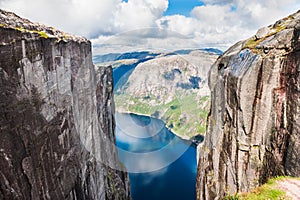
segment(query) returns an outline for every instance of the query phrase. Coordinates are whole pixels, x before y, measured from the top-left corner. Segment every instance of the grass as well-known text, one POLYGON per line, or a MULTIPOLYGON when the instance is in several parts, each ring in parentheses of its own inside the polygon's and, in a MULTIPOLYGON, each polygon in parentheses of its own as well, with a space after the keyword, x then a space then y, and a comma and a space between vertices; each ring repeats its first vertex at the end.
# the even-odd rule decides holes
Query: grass
MULTIPOLYGON (((31 30, 20 27, 14 27, 12 28, 21 32, 31 33, 35 33, 39 35, 41 38, 45 38, 45 39, 49 38, 49 36, 45 31, 31 30)), ((65 40, 69 40, 70 38, 70 36, 66 34, 64 35, 60 38, 58 39, 65 40)), ((9 27, 5 24, 1 24, 0 22, 0 27, 9 27)))
POLYGON ((21 32, 36 33, 40 35, 40 37, 48 39, 46 38, 49 38, 48 34, 46 32, 42 31, 32 30, 28 30, 20 27, 16 27, 15 29, 21 31, 21 32))
POLYGON ((154 97, 140 98, 133 97, 126 94, 121 94, 115 95, 115 102, 117 110, 126 112, 130 112, 149 116, 153 116, 163 120, 169 128, 173 130, 177 134, 184 137, 189 138, 199 134, 204 135, 206 131, 206 119, 208 114, 209 108, 209 97, 203 97, 199 98, 196 94, 181 94, 177 93, 176 98, 169 102, 165 102, 157 100, 154 97))
POLYGON ((262 50, 257 49, 256 47, 262 42, 269 37, 278 33, 286 29, 286 21, 290 19, 288 18, 287 17, 283 23, 284 24, 280 24, 272 28, 268 34, 265 37, 258 39, 254 36, 247 40, 246 44, 244 45, 242 49, 246 49, 247 48, 255 52, 256 53, 258 53, 262 50))
POLYGON ((278 189, 273 188, 272 185, 267 184, 265 185, 264 185, 255 189, 249 193, 243 194, 242 194, 240 199, 245 200, 266 200, 268 199, 273 200, 284 199, 285 197, 285 192, 278 189))
POLYGON ((280 190, 276 188, 277 181, 282 181, 285 179, 293 179, 300 180, 300 178, 296 178, 284 176, 280 176, 275 178, 269 179, 267 183, 252 190, 252 191, 245 193, 241 193, 233 195, 227 196, 223 199, 226 200, 285 200, 287 199, 285 191, 280 190))
POLYGON ((48 34, 43 31, 38 31, 37 33, 43 38, 49 38, 49 36, 47 35, 48 34))
POLYGON ((257 44, 258 45, 268 37, 265 37, 257 40, 255 37, 253 37, 248 40, 243 48, 244 49, 248 48, 248 49, 252 50, 256 49, 257 44))

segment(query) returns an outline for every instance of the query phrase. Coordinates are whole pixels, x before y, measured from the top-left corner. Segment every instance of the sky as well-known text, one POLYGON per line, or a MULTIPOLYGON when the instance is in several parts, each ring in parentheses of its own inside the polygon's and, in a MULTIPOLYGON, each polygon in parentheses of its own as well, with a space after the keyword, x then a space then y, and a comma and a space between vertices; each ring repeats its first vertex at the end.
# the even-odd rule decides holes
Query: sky
POLYGON ((158 51, 163 50, 170 51, 178 49, 203 48, 216 48, 225 50, 238 41, 246 39, 254 35, 259 28, 272 24, 276 21, 295 12, 300 9, 300 0, 200 0, 83 0, 0 0, 0 8, 13 12, 32 21, 43 23, 73 34, 85 36, 92 41, 94 54, 103 54, 113 52, 119 52, 145 50, 149 50, 158 51))

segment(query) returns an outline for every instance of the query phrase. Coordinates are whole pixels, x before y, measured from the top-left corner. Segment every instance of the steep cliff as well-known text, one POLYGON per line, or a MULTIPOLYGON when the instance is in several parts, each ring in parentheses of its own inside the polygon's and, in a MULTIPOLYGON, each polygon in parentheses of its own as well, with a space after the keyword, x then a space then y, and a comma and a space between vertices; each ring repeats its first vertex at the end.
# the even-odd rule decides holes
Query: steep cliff
POLYGON ((43 25, 33 23, 19 17, 12 13, 0 10, 0 136, 0 199, 107 199, 130 199, 127 174, 123 172, 118 160, 115 145, 112 88, 112 68, 100 68, 97 75, 92 62, 90 42, 84 38, 73 36, 43 25))
POLYGON ((270 177, 281 175, 300 176, 300 75, 300 12, 296 13, 277 22, 273 25, 260 29, 255 36, 245 41, 240 42, 233 46, 218 59, 211 69, 209 77, 209 84, 211 91, 211 107, 208 119, 207 134, 204 144, 200 149, 197 183, 197 199, 220 199, 226 194, 231 194, 241 191, 247 191, 264 182, 270 177))

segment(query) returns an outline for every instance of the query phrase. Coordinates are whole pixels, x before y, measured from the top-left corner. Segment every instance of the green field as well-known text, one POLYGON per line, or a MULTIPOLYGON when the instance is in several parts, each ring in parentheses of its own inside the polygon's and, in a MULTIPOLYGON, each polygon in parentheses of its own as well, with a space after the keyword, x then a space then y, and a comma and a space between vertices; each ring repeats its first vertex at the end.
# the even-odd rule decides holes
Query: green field
POLYGON ((171 101, 167 102, 161 101, 153 97, 149 96, 142 98, 138 98, 131 96, 127 94, 115 94, 115 101, 116 107, 118 112, 124 112, 140 114, 151 116, 161 119, 165 122, 168 128, 172 129, 173 132, 185 138, 190 138, 194 136, 199 134, 204 135, 206 130, 206 120, 210 105, 209 106, 210 100, 208 96, 202 97, 198 97, 197 94, 185 93, 177 93, 175 97, 171 101))
POLYGON ((270 179, 266 184, 264 184, 256 188, 249 192, 245 193, 240 193, 238 194, 225 197, 224 200, 287 200, 291 198, 287 197, 285 191, 278 189, 277 186, 278 182, 283 181, 285 181, 285 179, 290 179, 299 180, 299 178, 280 176, 278 177, 270 179))

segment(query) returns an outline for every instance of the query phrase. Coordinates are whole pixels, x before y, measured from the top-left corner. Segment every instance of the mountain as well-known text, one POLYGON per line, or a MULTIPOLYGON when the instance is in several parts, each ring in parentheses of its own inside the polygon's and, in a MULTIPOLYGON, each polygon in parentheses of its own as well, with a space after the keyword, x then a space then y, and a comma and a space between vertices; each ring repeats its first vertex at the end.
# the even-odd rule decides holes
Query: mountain
POLYGON ((122 54, 120 53, 108 53, 110 54, 101 55, 97 55, 93 56, 93 62, 96 63, 103 63, 113 61, 119 60, 118 57, 122 54))
POLYGON ((131 65, 124 65, 114 70, 115 86, 115 99, 117 111, 125 113, 136 113, 155 117, 163 120, 171 130, 180 136, 188 139, 199 134, 205 134, 205 126, 209 105, 209 91, 207 83, 207 73, 211 66, 218 56, 217 54, 208 52, 204 50, 181 50, 169 53, 162 53, 154 58, 141 60, 131 65))
POLYGON ((180 55, 189 54, 194 51, 201 51, 209 53, 213 53, 219 55, 221 55, 223 52, 221 50, 213 48, 205 48, 203 49, 181 49, 174 51, 170 53, 165 54, 168 55, 180 55))
POLYGON ((300 62, 300 10, 298 12, 283 19, 270 26, 262 28, 252 37, 247 40, 239 42, 230 48, 215 62, 209 73, 209 85, 211 92, 211 106, 209 115, 207 132, 204 142, 199 148, 199 159, 197 183, 197 199, 222 199, 225 195, 248 191, 257 186, 266 182, 268 178, 281 175, 300 176, 300 108, 300 84, 299 80, 300 62))
POLYGON ((112 53, 101 55, 97 55, 93 56, 93 61, 95 64, 99 64, 109 62, 123 60, 131 59, 135 59, 139 60, 147 58, 154 58, 154 57, 159 55, 161 53, 155 53, 148 51, 138 51, 140 52, 135 52, 117 53, 112 53))
POLYGON ((98 65, 103 65, 103 63, 120 63, 115 61, 137 60, 140 60, 149 58, 153 58, 164 55, 164 56, 169 55, 178 55, 189 54, 194 51, 202 51, 215 54, 220 55, 223 53, 221 50, 213 48, 205 48, 203 49, 182 49, 176 50, 172 52, 167 53, 163 52, 140 51, 133 52, 119 53, 111 53, 100 55, 94 55, 93 58, 93 62, 98 65))
POLYGON ((0 131, 1 135, 0 146, 0 199, 92 199, 103 200, 130 199, 128 177, 124 168, 119 162, 115 145, 115 125, 113 116, 114 112, 112 89, 112 67, 100 68, 96 72, 92 62, 91 43, 84 38, 71 35, 46 26, 23 19, 13 13, 0 10, 0 113, 0 131))

